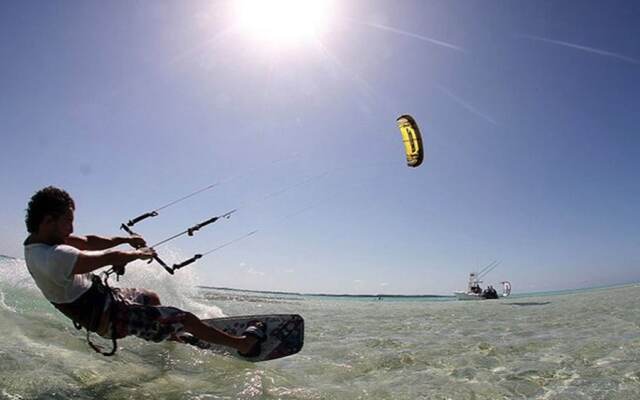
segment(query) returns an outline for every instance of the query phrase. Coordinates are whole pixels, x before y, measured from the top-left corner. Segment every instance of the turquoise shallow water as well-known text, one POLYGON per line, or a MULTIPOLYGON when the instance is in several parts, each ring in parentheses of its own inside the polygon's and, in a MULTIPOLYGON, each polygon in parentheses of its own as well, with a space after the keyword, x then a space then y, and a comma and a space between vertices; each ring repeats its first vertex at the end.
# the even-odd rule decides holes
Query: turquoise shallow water
POLYGON ((306 318, 306 340, 304 349, 297 356, 253 365, 225 355, 207 353, 184 345, 147 343, 136 338, 121 340, 119 353, 113 359, 100 356, 88 348, 83 335, 41 297, 20 260, 0 260, 0 325, 4 331, 0 343, 0 399, 395 399, 639 399, 640 391, 640 285, 550 295, 521 297, 497 301, 469 302, 416 300, 388 301, 276 295, 196 289, 197 278, 190 271, 173 278, 146 264, 130 271, 119 285, 151 287, 159 292, 165 303, 183 307, 205 317, 259 313, 299 313, 306 318))

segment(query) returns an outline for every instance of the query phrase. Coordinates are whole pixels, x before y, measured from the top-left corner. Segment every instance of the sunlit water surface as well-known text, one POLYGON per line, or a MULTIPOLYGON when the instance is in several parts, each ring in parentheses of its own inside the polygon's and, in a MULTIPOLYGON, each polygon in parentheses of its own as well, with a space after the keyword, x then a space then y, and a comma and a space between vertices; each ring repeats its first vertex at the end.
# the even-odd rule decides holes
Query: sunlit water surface
POLYGON ((95 353, 86 345, 84 332, 78 331, 41 296, 20 260, 0 259, 0 399, 413 399, 640 399, 640 285, 559 294, 517 297, 495 301, 467 302, 406 299, 342 298, 294 296, 198 289, 196 277, 186 270, 173 278, 148 265, 132 269, 118 285, 153 288, 159 292, 164 303, 186 308, 203 317, 264 313, 300 313, 306 320, 305 346, 300 354, 288 358, 255 364, 173 343, 153 344, 134 338, 121 339, 118 355, 108 358, 95 353))

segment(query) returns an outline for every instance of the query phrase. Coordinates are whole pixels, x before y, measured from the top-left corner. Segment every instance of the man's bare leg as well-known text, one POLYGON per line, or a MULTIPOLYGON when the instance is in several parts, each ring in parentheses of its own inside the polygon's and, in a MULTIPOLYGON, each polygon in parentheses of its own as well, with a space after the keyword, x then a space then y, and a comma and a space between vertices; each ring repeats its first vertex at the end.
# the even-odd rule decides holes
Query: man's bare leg
POLYGON ((255 336, 233 336, 205 324, 197 317, 191 313, 185 312, 185 317, 183 321, 185 331, 189 332, 199 339, 212 343, 218 344, 233 348, 243 353, 247 353, 251 350, 258 340, 255 336))
MULTIPOLYGON (((191 313, 185 311, 185 317, 183 322, 185 330, 193 335, 197 338, 208 342, 231 347, 243 353, 249 352, 258 340, 252 336, 233 336, 202 323, 200 319, 191 313)), ((145 290, 145 294, 149 300, 149 305, 160 306, 160 297, 154 292, 145 290)), ((179 337, 172 336, 170 340, 180 341, 179 337)))

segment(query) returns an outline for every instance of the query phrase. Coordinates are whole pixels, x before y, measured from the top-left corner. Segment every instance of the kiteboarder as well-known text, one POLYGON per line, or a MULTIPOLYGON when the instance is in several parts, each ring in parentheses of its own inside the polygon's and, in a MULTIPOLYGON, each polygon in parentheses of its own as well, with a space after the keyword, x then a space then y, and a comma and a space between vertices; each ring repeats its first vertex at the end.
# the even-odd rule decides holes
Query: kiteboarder
POLYGON ((251 326, 240 336, 233 336, 204 324, 193 314, 174 307, 161 305, 159 296, 150 290, 127 288, 113 288, 102 282, 100 278, 92 272, 106 266, 113 266, 123 272, 124 266, 135 260, 146 260, 155 257, 155 250, 145 247, 146 243, 141 236, 125 237, 77 236, 73 234, 75 202, 65 190, 50 186, 36 192, 29 201, 25 221, 29 235, 24 243, 24 250, 26 265, 36 284, 43 294, 56 308, 73 321, 77 328, 82 327, 114 341, 112 353, 106 353, 89 341, 94 350, 109 356, 115 352, 117 339, 132 335, 156 342, 167 340, 180 340, 181 335, 188 333, 202 340, 236 349, 241 355, 249 357, 260 352, 260 344, 264 339, 265 327, 259 323, 251 326), (136 249, 126 251, 112 248, 122 244, 128 244, 136 249))

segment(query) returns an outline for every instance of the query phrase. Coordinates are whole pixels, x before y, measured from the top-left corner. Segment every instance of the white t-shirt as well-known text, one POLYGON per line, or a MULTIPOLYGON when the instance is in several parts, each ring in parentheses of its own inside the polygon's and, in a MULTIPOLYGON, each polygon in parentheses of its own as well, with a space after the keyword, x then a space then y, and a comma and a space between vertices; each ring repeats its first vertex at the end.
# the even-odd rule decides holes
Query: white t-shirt
POLYGON ((41 243, 24 245, 25 260, 28 269, 36 284, 48 300, 55 303, 70 303, 74 301, 87 291, 92 286, 91 274, 72 274, 77 258, 81 251, 71 246, 65 245, 49 245, 41 243))

